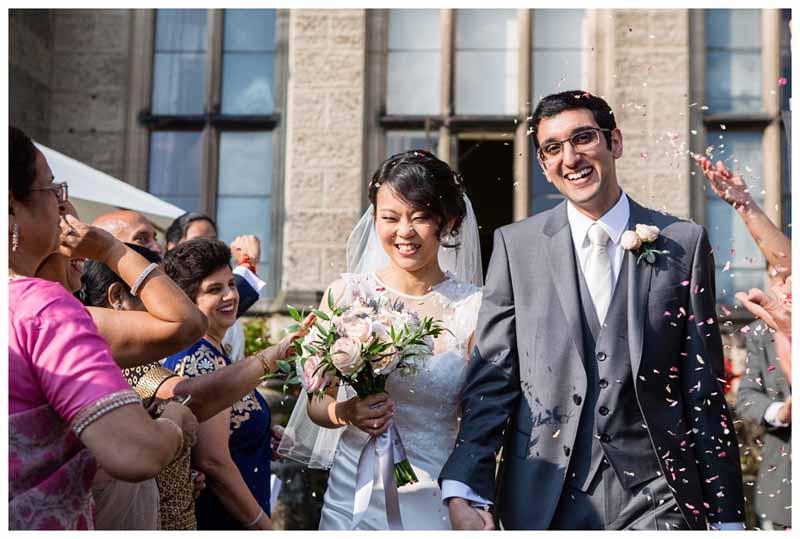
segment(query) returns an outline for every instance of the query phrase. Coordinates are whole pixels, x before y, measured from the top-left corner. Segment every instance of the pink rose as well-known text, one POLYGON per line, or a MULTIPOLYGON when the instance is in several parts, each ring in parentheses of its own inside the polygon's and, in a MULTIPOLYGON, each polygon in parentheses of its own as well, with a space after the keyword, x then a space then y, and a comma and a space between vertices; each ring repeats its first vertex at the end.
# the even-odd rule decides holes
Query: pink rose
POLYGON ((384 353, 385 355, 379 359, 371 362, 374 375, 389 375, 395 368, 400 360, 400 355, 394 345, 391 345, 384 353))
POLYGON ((372 323, 370 319, 356 316, 345 316, 342 320, 342 328, 346 336, 356 339, 362 343, 366 343, 372 337, 372 323))
POLYGON ((333 364, 344 376, 351 376, 359 372, 364 364, 361 354, 362 345, 360 341, 351 337, 341 337, 332 344, 331 351, 331 356, 333 364))
POLYGON ((318 356, 311 356, 305 361, 301 378, 302 384, 308 393, 313 393, 325 389, 329 384, 332 378, 331 373, 326 372, 322 369, 317 370, 322 359, 318 356))
POLYGON ((622 234, 620 242, 623 249, 630 251, 636 250, 640 248, 642 244, 642 240, 636 232, 631 230, 627 230, 622 234))

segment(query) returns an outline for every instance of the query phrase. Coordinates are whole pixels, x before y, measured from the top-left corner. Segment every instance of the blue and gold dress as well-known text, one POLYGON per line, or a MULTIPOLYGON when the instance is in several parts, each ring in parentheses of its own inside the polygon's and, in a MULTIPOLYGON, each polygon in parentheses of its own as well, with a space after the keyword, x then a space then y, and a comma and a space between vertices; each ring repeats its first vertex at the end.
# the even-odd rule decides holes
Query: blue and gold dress
MULTIPOLYGON (((270 437, 271 415, 266 400, 255 389, 231 406, 229 448, 232 457, 250 491, 264 511, 269 514, 271 456, 270 437)), ((187 349, 168 357, 163 361, 163 365, 181 376, 193 377, 207 374, 231 364, 229 357, 204 338, 187 349)), ((243 524, 229 514, 222 503, 209 487, 202 491, 195 505, 198 529, 243 529, 243 524)))

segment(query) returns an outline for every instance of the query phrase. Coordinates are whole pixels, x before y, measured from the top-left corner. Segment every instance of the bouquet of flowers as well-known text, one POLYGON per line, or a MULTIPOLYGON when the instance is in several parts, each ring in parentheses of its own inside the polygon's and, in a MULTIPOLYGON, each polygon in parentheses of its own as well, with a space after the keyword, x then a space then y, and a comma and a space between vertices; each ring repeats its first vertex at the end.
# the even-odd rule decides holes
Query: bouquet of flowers
MULTIPOLYGON (((359 296, 347 307, 337 307, 329 294, 328 301, 329 313, 313 309, 316 320, 306 336, 298 339, 294 342, 296 354, 280 367, 290 376, 286 384, 301 383, 310 400, 315 395, 321 398, 334 379, 352 387, 359 397, 364 398, 370 395, 384 392, 388 377, 398 370, 403 375, 414 373, 433 352, 433 339, 446 330, 440 322, 427 317, 420 319, 416 313, 404 309, 404 305, 398 301, 392 302, 385 298, 367 300, 359 296), (291 375, 289 363, 293 361, 296 375, 291 375)), ((387 431, 392 452, 403 457, 395 458, 394 473, 397 486, 414 483, 418 480, 404 453, 396 428, 392 423, 387 431)), ((304 316, 289 305, 289 313, 299 324, 304 316)))

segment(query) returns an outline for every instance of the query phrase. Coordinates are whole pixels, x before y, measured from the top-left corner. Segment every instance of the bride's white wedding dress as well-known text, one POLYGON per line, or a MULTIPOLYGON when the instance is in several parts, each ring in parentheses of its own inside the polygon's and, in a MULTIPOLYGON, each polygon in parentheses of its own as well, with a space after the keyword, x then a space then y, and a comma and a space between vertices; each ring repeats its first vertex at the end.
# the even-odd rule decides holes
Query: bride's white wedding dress
MULTIPOLYGON (((445 332, 435 341, 434 355, 414 374, 404 377, 397 372, 389 377, 386 389, 395 406, 394 421, 400 434, 408 459, 420 482, 399 488, 399 502, 404 529, 451 529, 448 513, 442 502, 437 478, 455 443, 459 425, 459 394, 465 372, 469 339, 475 328, 481 300, 481 289, 474 285, 458 281, 448 272, 446 280, 434 286, 430 292, 422 296, 410 296, 388 288, 374 273, 343 274, 345 289, 343 301, 348 302, 357 295, 369 298, 381 295, 402 301, 407 309, 440 320, 452 334, 445 332)), ((370 436, 355 427, 345 427, 337 447, 330 474, 319 528, 323 530, 346 530, 351 528, 358 458, 370 436)), ((388 529, 383 486, 376 470, 374 487, 367 511, 357 529, 388 529)), ((349 389, 348 398, 356 394, 349 389)))

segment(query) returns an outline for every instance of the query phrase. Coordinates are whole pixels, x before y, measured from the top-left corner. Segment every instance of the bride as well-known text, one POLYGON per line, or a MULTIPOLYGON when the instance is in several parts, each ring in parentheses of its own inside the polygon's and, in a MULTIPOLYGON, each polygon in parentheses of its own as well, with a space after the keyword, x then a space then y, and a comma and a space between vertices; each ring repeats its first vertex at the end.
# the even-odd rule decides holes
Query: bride
POLYGON ((419 482, 399 488, 399 508, 405 529, 451 529, 447 507, 443 506, 437 478, 456 441, 459 422, 459 392, 471 348, 481 297, 482 271, 476 222, 461 179, 448 165, 429 153, 418 149, 391 156, 380 167, 368 185, 371 205, 348 239, 348 272, 329 286, 320 308, 326 310, 330 293, 337 305, 344 305, 358 295, 367 298, 382 296, 401 301, 407 309, 440 320, 447 329, 435 342, 434 353, 415 374, 403 376, 398 373, 388 378, 386 393, 361 399, 347 386, 334 386, 323 399, 299 397, 278 452, 313 467, 331 468, 319 529, 388 529, 383 483, 376 477, 366 510, 354 518, 354 503, 359 455, 371 436, 382 434, 393 420, 419 482))

